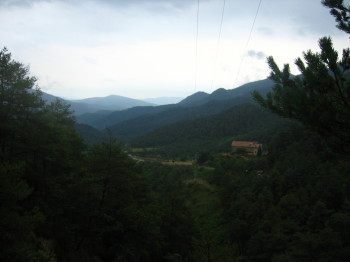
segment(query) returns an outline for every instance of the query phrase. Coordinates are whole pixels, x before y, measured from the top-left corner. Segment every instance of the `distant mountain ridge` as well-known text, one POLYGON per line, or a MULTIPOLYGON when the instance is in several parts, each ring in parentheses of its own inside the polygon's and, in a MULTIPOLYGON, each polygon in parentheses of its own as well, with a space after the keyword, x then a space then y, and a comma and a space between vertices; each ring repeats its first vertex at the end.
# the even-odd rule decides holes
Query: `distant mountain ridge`
POLYGON ((262 95, 266 95, 266 93, 270 91, 272 86, 275 85, 273 81, 269 79, 263 79, 265 80, 260 80, 248 83, 236 88, 232 89, 228 89, 220 88, 216 90, 210 94, 203 92, 198 92, 190 96, 183 100, 177 104, 184 106, 193 106, 205 104, 209 101, 214 100, 225 100, 245 96, 250 96, 251 92, 257 89, 262 95))
MULTIPOLYGON (((136 107, 125 110, 102 114, 98 112, 89 114, 81 115, 76 118, 78 122, 90 125, 96 128, 101 129, 108 127, 114 130, 119 130, 123 133, 125 131, 121 131, 121 126, 127 126, 130 132, 133 125, 135 129, 140 129, 137 133, 146 130, 150 131, 149 129, 154 122, 156 129, 162 123, 161 118, 166 125, 172 121, 178 121, 186 118, 209 114, 217 113, 221 110, 226 110, 231 106, 246 103, 254 103, 250 93, 254 90, 258 90, 263 95, 270 91, 273 84, 272 80, 266 79, 245 84, 245 85, 237 88, 228 90, 221 88, 216 90, 210 94, 203 92, 198 92, 191 95, 176 104, 157 106, 136 107), (142 121, 144 124, 147 120, 149 123, 145 126, 141 126, 142 121), (185 110, 186 107, 193 108, 198 107, 200 108, 185 110), (128 121, 128 123, 121 124, 124 121, 128 121), (177 108, 175 112, 173 108, 177 108), (164 114, 168 110, 170 111, 164 114)), ((125 137, 116 131, 115 135, 125 137)))
POLYGON ((158 97, 154 98, 150 98, 142 99, 144 101, 157 105, 162 105, 175 104, 183 100, 185 98, 181 97, 158 97))
POLYGON ((108 113, 115 111, 119 111, 138 106, 153 106, 154 104, 140 100, 121 96, 113 95, 108 96, 104 97, 96 97, 84 99, 76 100, 69 100, 58 97, 41 91, 42 93, 42 97, 47 103, 51 103, 57 99, 63 102, 71 105, 70 109, 75 113, 73 114, 77 116, 85 114, 94 113, 101 114, 101 112, 108 113))
MULTIPOLYGON (((161 111, 151 113, 149 112, 142 114, 142 110, 139 111, 140 115, 117 123, 109 126, 109 129, 112 131, 113 135, 122 140, 128 140, 152 131, 163 126, 183 120, 203 116, 217 114, 234 106, 245 104, 256 104, 250 93, 254 90, 257 90, 263 95, 270 91, 273 85, 272 81, 266 78, 265 80, 257 81, 232 90, 218 89, 211 94, 207 94, 203 92, 199 92, 185 99, 179 103, 171 107, 164 106, 161 111)), ((119 113, 122 114, 123 110, 119 113)))
POLYGON ((189 96, 183 100, 178 103, 178 104, 183 105, 193 105, 199 101, 201 101, 205 99, 205 98, 209 96, 209 94, 205 92, 199 91, 189 96))
MULTIPOLYGON (((266 79, 246 84, 234 89, 227 90, 223 88, 219 88, 210 94, 203 92, 198 92, 191 95, 176 104, 170 104, 157 106, 147 102, 125 97, 115 95, 111 95, 106 97, 96 97, 71 101, 60 98, 58 98, 66 103, 71 104, 71 109, 75 111, 75 116, 78 124, 84 124, 100 130, 107 128, 111 131, 114 136, 122 140, 129 140, 152 131, 163 126, 183 120, 209 115, 217 114, 234 106, 242 104, 252 103, 256 103, 250 94, 255 89, 263 95, 270 91, 273 85, 273 81, 266 79)), ((57 99, 57 97, 43 92, 43 99, 49 102, 57 99)), ((87 126, 82 129, 88 131, 87 126)), ((90 129, 88 133, 93 133, 90 129)))
POLYGON ((42 95, 42 99, 47 103, 50 103, 55 101, 58 100, 66 104, 68 104, 70 105, 70 109, 72 110, 74 115, 78 115, 87 113, 92 112, 96 112, 102 109, 99 106, 95 105, 91 105, 89 104, 76 102, 64 99, 60 97, 49 94, 45 92, 41 91, 42 95))
POLYGON ((100 110, 122 110, 133 107, 140 106, 151 106, 155 105, 155 104, 136 99, 126 97, 117 95, 108 95, 110 96, 102 97, 95 97, 77 100, 71 100, 71 102, 75 102, 93 105, 100 107, 100 110))

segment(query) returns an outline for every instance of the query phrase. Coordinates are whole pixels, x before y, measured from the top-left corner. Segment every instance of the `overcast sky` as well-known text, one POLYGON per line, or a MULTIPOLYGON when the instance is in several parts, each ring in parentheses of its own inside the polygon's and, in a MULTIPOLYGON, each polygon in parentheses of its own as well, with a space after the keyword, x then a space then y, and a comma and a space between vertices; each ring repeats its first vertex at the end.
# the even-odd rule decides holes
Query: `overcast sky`
MULTIPOLYGON (((331 36, 338 51, 349 46, 349 36, 336 28, 334 18, 329 14, 329 10, 321 5, 321 0, 262 0, 258 14, 259 0, 226 0, 223 19, 222 15, 224 0, 199 0, 198 33, 197 39, 197 0, 0 0, 0 47, 6 46, 12 54, 14 59, 30 66, 31 73, 38 78, 38 85, 45 92, 67 98, 82 98, 114 94, 135 98, 145 98, 165 96, 185 97, 198 91, 204 91, 210 93, 219 88, 232 89, 245 83, 266 78, 270 74, 265 57, 272 55, 280 66, 286 63, 294 63, 295 58, 302 56, 302 52, 310 49, 318 51, 318 38, 325 36, 331 36), (255 15, 256 19, 253 30, 251 31, 255 15), (221 36, 219 30, 222 21, 221 36)), ((292 67, 293 72, 297 73, 296 69, 292 67)))

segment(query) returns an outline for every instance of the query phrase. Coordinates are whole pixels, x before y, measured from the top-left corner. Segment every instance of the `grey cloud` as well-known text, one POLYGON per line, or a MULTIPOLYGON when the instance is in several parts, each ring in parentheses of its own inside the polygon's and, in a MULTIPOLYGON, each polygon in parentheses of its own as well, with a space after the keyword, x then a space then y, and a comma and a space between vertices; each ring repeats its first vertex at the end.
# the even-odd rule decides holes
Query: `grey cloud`
MULTIPOLYGON (((197 3, 197 0, 0 0, 0 6, 5 7, 30 7, 34 4, 40 2, 59 2, 57 1, 68 3, 74 5, 81 5, 90 3, 94 3, 99 5, 106 4, 115 7, 123 7, 144 5, 147 6, 161 6, 165 7, 167 6, 173 8, 179 9, 183 9, 193 5, 197 3)), ((206 1, 211 1, 209 0, 203 0, 206 1)))
MULTIPOLYGON (((15 6, 24 7, 30 7, 34 2, 34 1, 29 0, 2 0, 4 1, 0 1, 0 7, 17 7, 15 6)), ((36 2, 41 0, 35 0, 35 1, 36 2)))
POLYGON ((190 5, 197 2, 197 0, 127 0, 129 1, 121 0, 103 0, 100 2, 108 3, 114 5, 119 5, 117 6, 124 5, 144 4, 169 4, 178 7, 182 7, 190 5))
POLYGON ((247 52, 247 56, 258 59, 259 60, 265 59, 266 55, 261 51, 258 51, 258 52, 254 50, 250 50, 247 52))
POLYGON ((286 0, 282 1, 278 0, 270 0, 268 5, 266 0, 262 5, 261 12, 264 16, 273 18, 276 22, 275 26, 277 31, 279 24, 285 23, 290 25, 290 30, 299 35, 304 36, 315 34, 321 36, 325 34, 336 34, 338 30, 335 26, 335 19, 329 12, 330 10, 322 5, 320 0, 286 0))
POLYGON ((274 34, 272 29, 268 27, 261 27, 257 28, 257 31, 266 36, 270 36, 274 34))

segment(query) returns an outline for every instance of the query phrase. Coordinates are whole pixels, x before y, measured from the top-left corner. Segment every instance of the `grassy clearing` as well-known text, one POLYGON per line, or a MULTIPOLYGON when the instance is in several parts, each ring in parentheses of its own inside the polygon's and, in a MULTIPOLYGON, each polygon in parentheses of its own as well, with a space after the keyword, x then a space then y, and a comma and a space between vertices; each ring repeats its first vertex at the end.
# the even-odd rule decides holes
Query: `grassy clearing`
POLYGON ((166 160, 161 160, 160 158, 160 162, 163 164, 168 165, 178 165, 187 166, 191 166, 193 165, 193 161, 182 161, 166 160))
POLYGON ((149 147, 147 148, 132 148, 131 147, 130 152, 134 153, 149 152, 156 150, 158 148, 153 147, 149 147))

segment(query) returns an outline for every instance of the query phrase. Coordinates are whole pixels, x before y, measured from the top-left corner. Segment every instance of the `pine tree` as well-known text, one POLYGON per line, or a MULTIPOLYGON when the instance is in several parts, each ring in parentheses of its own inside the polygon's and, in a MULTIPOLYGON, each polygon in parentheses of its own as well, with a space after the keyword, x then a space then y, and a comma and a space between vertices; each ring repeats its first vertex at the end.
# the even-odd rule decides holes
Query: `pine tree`
POLYGON ((331 9, 330 13, 335 17, 338 24, 337 27, 341 30, 347 33, 350 33, 350 6, 346 6, 344 3, 344 0, 323 0, 322 3, 325 6, 331 8, 331 9))
MULTIPOLYGON (((271 70, 270 78, 276 83, 272 91, 264 98, 257 92, 253 92, 254 98, 265 108, 284 117, 296 120, 320 134, 327 139, 330 145, 342 152, 350 153, 350 83, 349 79, 350 67, 350 48, 344 48, 341 58, 334 48, 330 37, 324 37, 319 40, 320 52, 313 52, 309 50, 303 54, 305 62, 300 58, 296 59, 295 63, 300 71, 302 76, 291 76, 289 64, 284 65, 282 71, 278 66, 272 57, 268 57, 267 61, 271 70)), ((329 7, 334 7, 331 12, 338 15, 337 20, 339 24, 339 28, 347 32, 350 10, 343 5, 342 1, 324 1, 323 3, 329 7)))
POLYGON ((29 68, 18 62, 13 60, 11 55, 5 47, 0 52, 0 167, 0 261, 50 261, 54 257, 41 248, 37 247, 41 245, 39 239, 35 233, 36 227, 41 219, 41 213, 36 205, 28 204, 29 200, 36 188, 28 180, 28 176, 31 164, 34 163, 34 154, 29 142, 35 135, 35 131, 34 127, 42 110, 44 103, 40 96, 40 90, 33 90, 36 86, 36 78, 29 75, 29 68))

